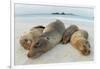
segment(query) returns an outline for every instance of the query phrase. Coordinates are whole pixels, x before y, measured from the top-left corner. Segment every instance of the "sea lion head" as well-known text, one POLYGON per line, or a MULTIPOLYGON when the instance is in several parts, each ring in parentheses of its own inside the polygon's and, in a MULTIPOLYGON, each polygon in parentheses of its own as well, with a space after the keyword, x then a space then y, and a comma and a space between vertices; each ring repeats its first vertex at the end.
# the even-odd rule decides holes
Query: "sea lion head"
POLYGON ((39 38, 36 42, 37 43, 33 43, 31 46, 29 51, 27 55, 29 58, 36 58, 43 54, 44 53, 48 50, 48 41, 47 37, 43 38, 39 38))
POLYGON ((78 48, 81 53, 82 54, 86 56, 90 54, 90 43, 86 40, 81 40, 80 39, 78 48))
POLYGON ((66 32, 65 32, 63 36, 62 42, 64 43, 62 44, 65 44, 69 42, 70 40, 71 34, 66 32), (67 34, 66 35, 66 33, 67 33, 67 34))
POLYGON ((74 32, 78 31, 78 27, 75 25, 70 25, 65 31, 63 35, 62 41, 64 45, 65 44, 69 42, 70 42, 71 37, 74 32))
POLYGON ((19 41, 21 45, 24 49, 29 50, 32 43, 32 39, 31 35, 26 34, 26 35, 21 36, 20 40, 19 41))

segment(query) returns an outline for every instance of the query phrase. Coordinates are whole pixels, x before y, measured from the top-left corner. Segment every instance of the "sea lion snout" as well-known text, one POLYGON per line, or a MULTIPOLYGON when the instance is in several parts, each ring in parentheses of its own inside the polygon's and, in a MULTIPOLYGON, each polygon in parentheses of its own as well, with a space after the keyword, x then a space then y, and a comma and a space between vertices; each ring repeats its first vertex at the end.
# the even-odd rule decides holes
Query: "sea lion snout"
POLYGON ((33 57, 33 54, 29 52, 27 55, 28 59, 29 58, 33 57))
POLYGON ((70 40, 69 41, 70 37, 70 34, 68 33, 66 34, 64 34, 63 37, 62 43, 65 44, 67 44, 70 40))
POLYGON ((89 50, 82 50, 81 53, 86 56, 90 54, 91 51, 89 50))
POLYGON ((90 54, 91 50, 90 52, 90 46, 89 42, 85 39, 81 39, 77 41, 77 45, 75 47, 79 50, 81 54, 86 56, 90 54))
POLYGON ((90 45, 88 41, 85 41, 83 45, 83 50, 81 50, 81 53, 84 55, 89 55, 91 51, 90 50, 90 45))
POLYGON ((40 51, 39 51, 35 53, 29 52, 27 55, 28 58, 36 58, 42 55, 44 52, 40 51))
POLYGON ((43 54, 44 52, 44 51, 37 48, 33 49, 30 49, 30 50, 27 55, 28 58, 36 58, 43 54))
POLYGON ((34 43, 32 43, 32 44, 29 51, 27 55, 29 58, 34 58, 38 57, 44 53, 44 52, 48 50, 47 42, 48 41, 42 38, 41 38, 34 43))

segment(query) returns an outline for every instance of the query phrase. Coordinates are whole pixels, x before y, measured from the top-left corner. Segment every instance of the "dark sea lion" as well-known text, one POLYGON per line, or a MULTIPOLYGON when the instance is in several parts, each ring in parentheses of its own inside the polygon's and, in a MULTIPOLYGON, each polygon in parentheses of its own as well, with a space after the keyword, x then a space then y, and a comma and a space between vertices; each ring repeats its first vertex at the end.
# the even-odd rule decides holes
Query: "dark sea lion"
POLYGON ((43 33, 42 34, 36 42, 35 44, 33 43, 27 55, 29 58, 34 58, 38 57, 44 53, 48 51, 57 45, 62 39, 63 34, 65 30, 65 28, 64 23, 59 20, 57 20, 47 25, 43 31, 43 33))
POLYGON ((74 32, 78 31, 79 28, 75 25, 72 25, 67 28, 66 29, 63 35, 62 42, 64 44, 68 44, 66 43, 70 42, 71 37, 74 32))

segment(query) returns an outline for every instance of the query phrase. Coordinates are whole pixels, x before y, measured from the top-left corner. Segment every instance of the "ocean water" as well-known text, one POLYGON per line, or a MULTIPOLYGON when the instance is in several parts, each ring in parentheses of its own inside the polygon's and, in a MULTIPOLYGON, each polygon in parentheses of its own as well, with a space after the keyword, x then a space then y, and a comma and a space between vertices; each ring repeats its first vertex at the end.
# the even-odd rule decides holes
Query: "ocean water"
POLYGON ((41 14, 37 15, 23 15, 15 17, 16 19, 16 21, 23 22, 33 22, 33 19, 35 21, 48 20, 57 20, 55 19, 63 20, 61 19, 66 20, 71 20, 75 21, 88 22, 93 22, 94 20, 94 18, 92 17, 84 17, 76 15, 77 16, 73 15, 54 15, 44 14, 41 14))
POLYGON ((38 5, 34 5, 20 4, 15 4, 15 16, 16 20, 15 18, 16 21, 25 22, 29 22, 27 23, 32 22, 34 21, 32 20, 39 20, 37 21, 46 20, 52 20, 53 18, 53 20, 57 19, 70 20, 78 21, 87 22, 93 22, 94 18, 94 8, 92 7, 75 7, 61 6, 50 6, 38 5), (63 12, 67 15, 54 15, 51 13, 56 13, 56 12, 61 13, 63 12))

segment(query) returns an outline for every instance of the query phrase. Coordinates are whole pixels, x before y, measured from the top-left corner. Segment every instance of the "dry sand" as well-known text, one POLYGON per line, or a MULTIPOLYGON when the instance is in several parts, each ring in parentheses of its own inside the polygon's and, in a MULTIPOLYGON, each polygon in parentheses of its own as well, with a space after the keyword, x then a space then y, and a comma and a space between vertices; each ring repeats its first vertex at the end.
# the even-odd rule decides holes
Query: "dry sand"
POLYGON ((25 22, 24 23, 22 22, 15 21, 15 64, 18 65, 35 64, 39 64, 54 63, 58 63, 69 62, 84 61, 89 61, 93 60, 93 53, 94 47, 93 49, 94 45, 94 33, 93 28, 94 30, 93 22, 86 22, 67 20, 61 19, 59 20, 63 21, 66 27, 66 28, 71 25, 74 24, 78 26, 80 27, 78 28, 85 29, 87 32, 88 30, 89 35, 89 39, 88 39, 91 45, 91 49, 92 51, 90 55, 88 56, 84 56, 80 54, 77 50, 70 45, 70 43, 64 45, 62 44, 57 45, 56 47, 44 54, 38 58, 34 59, 29 59, 27 56, 27 51, 22 48, 19 43, 19 39, 21 35, 22 34, 29 31, 30 28, 37 25, 44 25, 44 26, 53 21, 54 21, 53 19, 51 20, 45 20, 41 22, 41 20, 39 21, 34 21, 29 23, 25 22))

